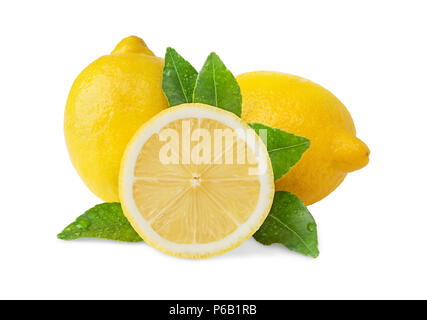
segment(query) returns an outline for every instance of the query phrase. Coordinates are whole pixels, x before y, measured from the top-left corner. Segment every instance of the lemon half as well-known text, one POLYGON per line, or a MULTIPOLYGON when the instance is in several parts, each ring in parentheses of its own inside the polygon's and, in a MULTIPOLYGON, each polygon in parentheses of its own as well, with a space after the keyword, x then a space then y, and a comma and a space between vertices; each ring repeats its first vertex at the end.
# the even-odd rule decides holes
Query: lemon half
POLYGON ((224 253, 240 245, 257 231, 267 216, 272 204, 274 193, 274 178, 269 156, 266 148, 262 141, 246 123, 232 113, 221 109, 201 104, 184 104, 163 111, 142 126, 129 143, 122 158, 119 182, 119 193, 124 213, 144 241, 163 252, 175 256, 189 258, 206 258, 224 253))

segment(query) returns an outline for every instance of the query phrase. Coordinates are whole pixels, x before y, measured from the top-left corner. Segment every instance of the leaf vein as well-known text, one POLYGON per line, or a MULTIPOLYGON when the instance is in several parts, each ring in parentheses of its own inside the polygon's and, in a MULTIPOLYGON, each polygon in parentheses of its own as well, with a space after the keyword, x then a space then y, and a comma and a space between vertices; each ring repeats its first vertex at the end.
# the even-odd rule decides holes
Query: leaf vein
POLYGON ((273 218, 275 220, 281 224, 295 235, 304 245, 313 255, 316 255, 316 253, 312 250, 298 233, 292 229, 286 224, 280 220, 280 219, 276 217, 271 213, 270 213, 269 217, 273 218))
POLYGON ((185 99, 188 103, 190 102, 187 96, 179 73, 173 56, 171 56, 171 60, 175 71, 177 75, 178 80, 180 85, 185 99))
POLYGON ((287 149, 296 148, 300 146, 307 145, 308 143, 309 142, 304 142, 302 143, 289 146, 281 147, 273 149, 268 150, 268 152, 274 152, 283 150, 287 149))
POLYGON ((215 65, 216 64, 212 63, 213 76, 214 88, 215 104, 216 107, 220 107, 218 106, 217 89, 216 80, 215 65))

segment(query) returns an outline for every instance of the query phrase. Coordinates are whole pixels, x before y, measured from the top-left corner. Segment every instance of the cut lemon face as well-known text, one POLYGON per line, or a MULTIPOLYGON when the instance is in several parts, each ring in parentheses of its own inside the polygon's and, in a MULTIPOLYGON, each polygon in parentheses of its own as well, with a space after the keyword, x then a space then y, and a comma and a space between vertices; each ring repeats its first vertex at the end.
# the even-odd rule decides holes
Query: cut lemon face
POLYGON ((140 236, 150 245, 170 255, 188 258, 203 258, 222 254, 238 246, 255 233, 265 219, 271 207, 274 194, 274 179, 270 161, 265 145, 253 130, 243 121, 232 113, 213 107, 201 104, 184 104, 161 112, 140 128, 128 145, 122 159, 119 183, 119 192, 124 213, 140 236))

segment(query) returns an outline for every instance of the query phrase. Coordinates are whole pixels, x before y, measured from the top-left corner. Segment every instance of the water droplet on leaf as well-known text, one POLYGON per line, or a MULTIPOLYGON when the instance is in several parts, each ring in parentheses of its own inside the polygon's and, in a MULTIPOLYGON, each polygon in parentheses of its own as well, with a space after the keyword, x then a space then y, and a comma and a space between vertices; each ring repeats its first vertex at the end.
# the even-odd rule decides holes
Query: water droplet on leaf
POLYGON ((89 227, 90 223, 89 221, 85 220, 79 220, 76 225, 76 227, 80 229, 85 230, 89 227))

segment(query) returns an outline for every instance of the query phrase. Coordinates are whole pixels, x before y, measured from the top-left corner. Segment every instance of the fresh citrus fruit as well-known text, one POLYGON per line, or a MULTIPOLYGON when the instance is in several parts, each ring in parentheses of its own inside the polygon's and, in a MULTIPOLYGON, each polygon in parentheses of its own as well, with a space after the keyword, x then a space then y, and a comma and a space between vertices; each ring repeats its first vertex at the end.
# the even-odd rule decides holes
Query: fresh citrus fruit
POLYGON ((271 207, 274 194, 274 179, 270 161, 266 148, 261 140, 247 124, 232 113, 221 109, 201 104, 184 104, 163 111, 144 124, 136 133, 128 145, 122 159, 119 183, 120 197, 124 213, 140 236, 150 245, 170 255, 188 258, 204 258, 224 253, 238 246, 251 236, 261 226, 271 207))
POLYGON ((292 133, 309 138, 311 142, 311 146, 289 173, 276 182, 276 189, 292 192, 302 199, 307 206, 322 199, 335 189, 344 179, 347 173, 364 167, 369 162, 369 148, 355 136, 356 132, 354 124, 350 114, 344 105, 330 92, 314 82, 299 77, 277 72, 261 72, 244 73, 236 78, 241 88, 243 102, 242 119, 251 122, 259 122, 292 133))
POLYGON ((64 126, 65 137, 69 153, 73 164, 84 182, 92 192, 105 201, 119 201, 118 192, 118 179, 121 157, 128 142, 135 132, 143 123, 168 106, 161 88, 161 82, 163 66, 163 59, 154 56, 142 39, 132 36, 122 40, 111 54, 99 58, 82 71, 75 81, 70 91, 65 111, 64 126))

